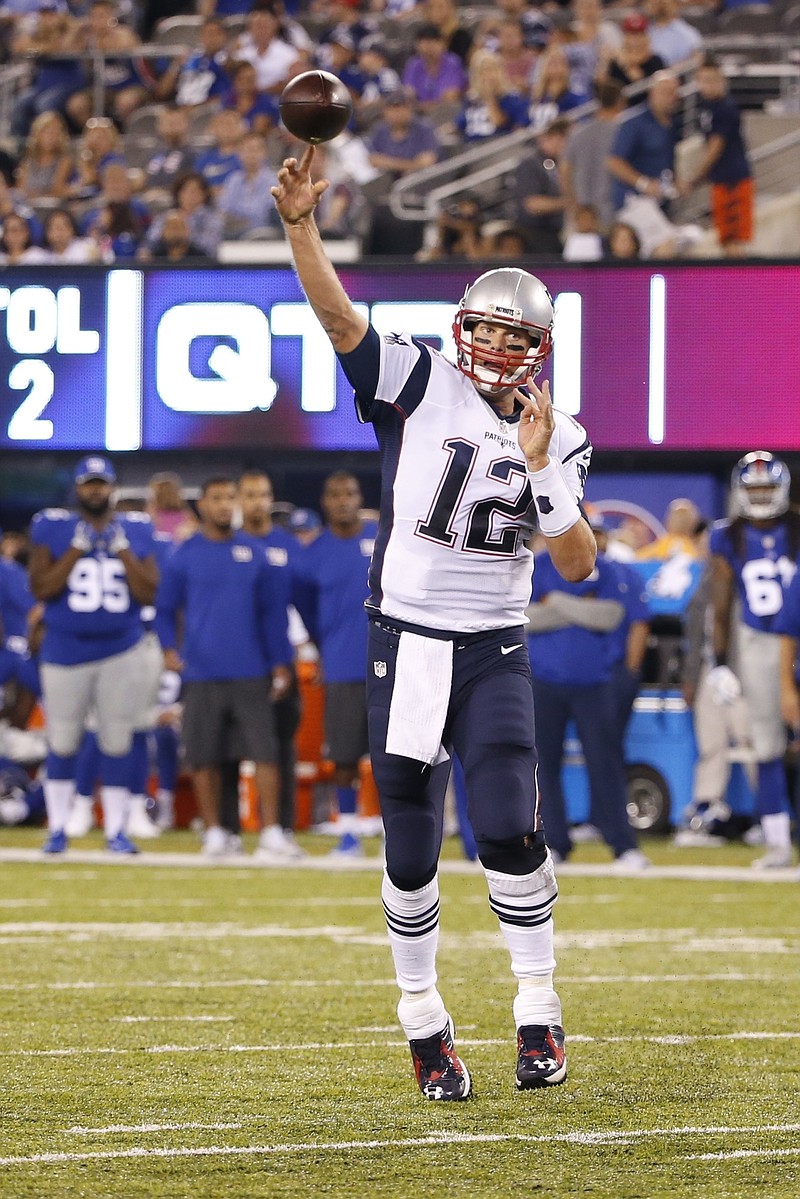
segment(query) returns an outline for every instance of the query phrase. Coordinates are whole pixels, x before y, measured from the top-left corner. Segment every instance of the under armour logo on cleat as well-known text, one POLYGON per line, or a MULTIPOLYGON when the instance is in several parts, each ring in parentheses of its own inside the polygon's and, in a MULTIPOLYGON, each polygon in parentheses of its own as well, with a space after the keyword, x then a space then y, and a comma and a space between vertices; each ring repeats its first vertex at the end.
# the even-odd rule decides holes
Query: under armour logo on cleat
POLYGON ((554 508, 548 496, 539 496, 535 498, 536 504, 540 512, 545 515, 553 512, 554 508))
POLYGON ((521 644, 517 644, 508 647, 504 646, 500 647, 502 655, 506 655, 510 653, 519 648, 522 648, 521 644))

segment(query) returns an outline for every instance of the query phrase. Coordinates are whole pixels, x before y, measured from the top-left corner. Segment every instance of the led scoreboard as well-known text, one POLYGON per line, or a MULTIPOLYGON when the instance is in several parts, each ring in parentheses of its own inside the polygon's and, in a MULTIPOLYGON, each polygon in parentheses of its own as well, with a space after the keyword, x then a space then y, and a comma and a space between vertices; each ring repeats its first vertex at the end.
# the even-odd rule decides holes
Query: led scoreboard
MULTIPOLYGON (((340 450, 375 449, 373 431, 357 422, 350 387, 292 271, 286 268, 222 268, 190 270, 38 267, 0 273, 0 447, 114 451, 188 449, 194 447, 340 450)), ((800 267, 784 265, 634 267, 615 269, 543 265, 537 268, 556 300, 555 351, 546 368, 556 405, 581 419, 598 449, 736 450, 741 448, 800 449, 798 402, 800 267)), ((451 327, 456 303, 474 273, 463 268, 406 265, 389 268, 342 268, 339 273, 353 301, 382 334, 408 332, 453 355, 451 327)))

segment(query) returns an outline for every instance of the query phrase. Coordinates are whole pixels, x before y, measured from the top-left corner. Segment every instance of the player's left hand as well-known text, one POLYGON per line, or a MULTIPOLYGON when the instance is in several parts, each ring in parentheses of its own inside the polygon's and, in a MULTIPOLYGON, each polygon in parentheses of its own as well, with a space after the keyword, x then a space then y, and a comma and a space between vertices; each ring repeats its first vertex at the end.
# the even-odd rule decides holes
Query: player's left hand
POLYGON ((530 472, 542 471, 549 463, 549 448, 555 425, 548 381, 544 381, 541 390, 531 380, 528 384, 529 395, 517 392, 523 410, 520 416, 518 438, 520 447, 525 455, 530 472))
POLYGON ((108 545, 109 553, 118 554, 122 551, 130 548, 130 544, 124 528, 120 522, 112 522, 107 529, 107 533, 109 538, 108 545))

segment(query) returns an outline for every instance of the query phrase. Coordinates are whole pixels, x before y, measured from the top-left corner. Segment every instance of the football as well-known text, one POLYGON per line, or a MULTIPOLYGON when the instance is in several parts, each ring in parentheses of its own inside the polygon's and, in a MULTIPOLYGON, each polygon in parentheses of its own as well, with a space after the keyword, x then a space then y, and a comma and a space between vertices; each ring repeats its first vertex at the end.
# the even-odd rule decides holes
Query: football
POLYGON ((313 144, 326 142, 334 138, 344 130, 353 112, 353 105, 349 91, 345 84, 334 75, 322 70, 311 70, 298 75, 289 81, 279 99, 279 109, 281 120, 288 131, 302 141, 313 144))

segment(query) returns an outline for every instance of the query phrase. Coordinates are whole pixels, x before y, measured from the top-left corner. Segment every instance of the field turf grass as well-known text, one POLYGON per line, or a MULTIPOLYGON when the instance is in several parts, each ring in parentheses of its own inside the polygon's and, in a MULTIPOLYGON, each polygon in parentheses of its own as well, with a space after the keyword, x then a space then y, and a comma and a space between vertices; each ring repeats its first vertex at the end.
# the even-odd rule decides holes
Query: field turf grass
POLYGON ((408 1048, 395 1021, 396 994, 379 904, 379 869, 326 869, 322 859, 331 843, 307 838, 320 870, 182 865, 164 854, 198 851, 191 833, 170 833, 136 862, 101 863, 98 834, 82 843, 98 861, 76 852, 54 861, 1 860, 5 850, 41 845, 41 830, 4 830, 0 836, 0 997, 3 1015, 0 1045, 0 1195, 1 1199, 287 1197, 458 1199, 462 1196, 615 1199, 798 1199, 800 1181, 800 878, 754 880, 747 866, 756 852, 739 845, 720 850, 676 850, 665 840, 644 845, 658 865, 715 868, 685 877, 619 877, 591 866, 608 857, 600 846, 580 846, 575 868, 562 871, 557 915, 558 978, 568 1036, 569 1078, 563 1088, 518 1094, 513 1085, 512 984, 505 945, 487 905, 483 877, 453 860, 442 875, 440 986, 458 1027, 458 1043, 473 1075, 474 1097, 464 1104, 427 1103, 415 1087, 408 1048))

